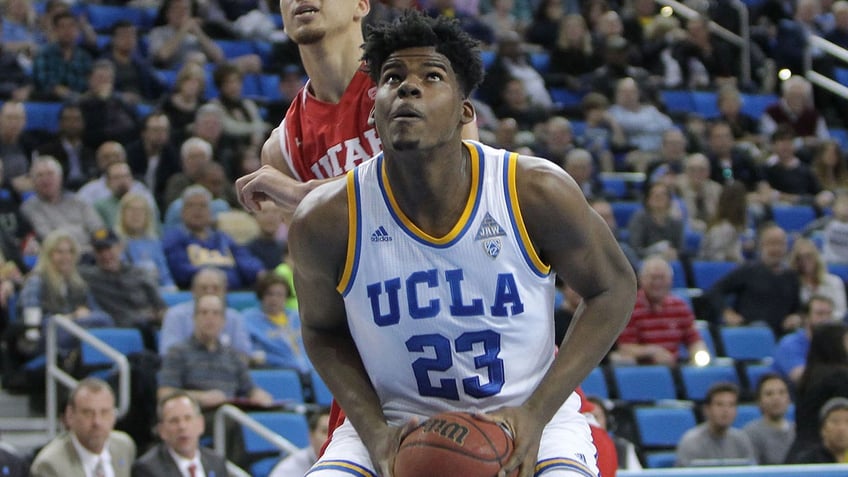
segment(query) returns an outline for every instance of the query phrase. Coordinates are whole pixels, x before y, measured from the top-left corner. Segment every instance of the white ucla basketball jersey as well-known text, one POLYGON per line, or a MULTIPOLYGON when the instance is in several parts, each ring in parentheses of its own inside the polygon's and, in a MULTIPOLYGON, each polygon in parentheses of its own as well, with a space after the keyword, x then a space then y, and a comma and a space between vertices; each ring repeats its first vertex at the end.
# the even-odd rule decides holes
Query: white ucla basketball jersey
POLYGON ((445 237, 432 237, 416 227, 398 207, 385 175, 385 162, 382 155, 357 167, 348 174, 348 199, 350 206, 350 232, 346 266, 338 288, 344 298, 351 332, 389 420, 397 424, 413 415, 424 416, 448 410, 489 411, 504 406, 522 404, 536 387, 555 358, 553 328, 554 276, 532 247, 522 220, 515 188, 516 155, 467 140, 464 144, 471 154, 472 189, 460 220, 445 237))

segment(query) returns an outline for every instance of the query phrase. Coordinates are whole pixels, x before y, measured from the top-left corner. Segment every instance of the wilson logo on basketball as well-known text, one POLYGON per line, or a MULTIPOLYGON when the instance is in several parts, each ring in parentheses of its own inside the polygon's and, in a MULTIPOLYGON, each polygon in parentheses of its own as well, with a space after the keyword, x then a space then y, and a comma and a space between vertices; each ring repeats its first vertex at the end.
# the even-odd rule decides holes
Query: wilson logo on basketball
POLYGON ((459 446, 464 445, 464 441, 469 432, 469 428, 455 422, 451 422, 444 420, 431 418, 422 425, 422 429, 424 433, 430 432, 435 433, 450 440, 459 446))

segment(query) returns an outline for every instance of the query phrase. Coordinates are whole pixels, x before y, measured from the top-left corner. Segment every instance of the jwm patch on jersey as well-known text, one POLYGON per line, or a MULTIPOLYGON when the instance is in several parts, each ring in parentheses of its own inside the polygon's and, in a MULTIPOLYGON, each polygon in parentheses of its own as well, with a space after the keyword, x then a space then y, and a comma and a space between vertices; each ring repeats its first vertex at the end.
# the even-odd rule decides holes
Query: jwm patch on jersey
POLYGON ((553 317, 554 278, 548 266, 542 263, 532 247, 522 221, 515 189, 515 168, 517 156, 470 141, 465 144, 471 155, 472 188, 461 218, 445 237, 432 237, 415 226, 399 209, 385 175, 383 155, 365 163, 347 175, 351 227, 346 268, 338 288, 345 301, 350 327, 367 370, 373 380, 387 416, 392 421, 450 410, 490 410, 506 405, 520 405, 541 380, 554 358, 553 317))

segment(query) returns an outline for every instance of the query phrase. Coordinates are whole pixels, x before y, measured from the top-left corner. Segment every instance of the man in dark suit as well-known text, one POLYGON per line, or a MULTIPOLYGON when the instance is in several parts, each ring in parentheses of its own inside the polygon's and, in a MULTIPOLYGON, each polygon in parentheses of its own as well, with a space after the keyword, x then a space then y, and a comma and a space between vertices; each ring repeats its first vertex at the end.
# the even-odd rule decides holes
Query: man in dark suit
POLYGON ((75 191, 88 181, 97 177, 99 173, 95 159, 95 151, 82 143, 82 134, 85 128, 85 123, 81 109, 78 105, 71 103, 65 103, 59 113, 59 130, 54 139, 41 145, 37 149, 38 155, 46 155, 55 157, 63 167, 65 187, 75 191))
POLYGON ((200 447, 199 440, 204 431, 204 420, 198 403, 185 391, 176 391, 160 399, 157 410, 158 418, 157 431, 163 442, 151 449, 136 461, 132 468, 132 477, 229 477, 226 460, 209 449, 200 447))

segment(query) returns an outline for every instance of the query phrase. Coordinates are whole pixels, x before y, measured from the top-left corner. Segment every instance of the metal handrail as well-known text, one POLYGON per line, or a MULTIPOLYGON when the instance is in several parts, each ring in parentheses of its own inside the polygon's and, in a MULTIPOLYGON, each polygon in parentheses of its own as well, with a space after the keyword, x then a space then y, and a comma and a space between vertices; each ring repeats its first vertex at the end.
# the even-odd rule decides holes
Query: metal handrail
MULTIPOLYGON (((743 84, 748 84, 751 80, 750 47, 750 37, 749 14, 747 6, 742 2, 738 0, 730 2, 732 7, 739 13, 740 27, 740 34, 735 33, 710 20, 708 23, 709 30, 724 40, 740 48, 740 73, 743 84)), ((690 19, 702 16, 700 12, 676 0, 654 0, 658 4, 672 8, 675 12, 687 19, 690 19)))
POLYGON ((848 87, 824 75, 813 70, 812 59, 812 49, 817 48, 826 53, 844 62, 848 63, 848 50, 845 49, 817 35, 810 35, 804 58, 805 77, 812 83, 835 94, 844 98, 848 98, 848 87))
POLYGON ((216 453, 220 455, 226 455, 226 440, 227 436, 226 427, 226 419, 229 418, 234 420, 240 424, 249 428, 258 434, 274 446, 289 454, 296 452, 300 449, 289 441, 263 425, 235 406, 228 404, 224 404, 217 409, 214 416, 214 445, 216 453))
POLYGON ((72 389, 77 385, 78 380, 73 377, 58 366, 57 361, 58 355, 57 328, 61 327, 81 341, 88 343, 116 363, 119 375, 117 417, 122 417, 128 412, 130 404, 130 368, 128 359, 125 355, 93 335, 64 315, 56 315, 48 319, 46 333, 46 405, 47 427, 48 437, 53 438, 57 434, 58 410, 57 381, 72 389))

